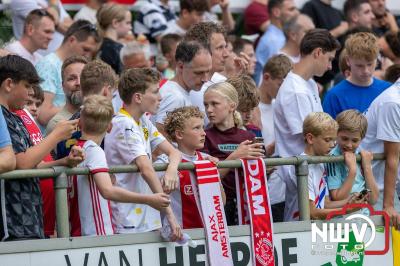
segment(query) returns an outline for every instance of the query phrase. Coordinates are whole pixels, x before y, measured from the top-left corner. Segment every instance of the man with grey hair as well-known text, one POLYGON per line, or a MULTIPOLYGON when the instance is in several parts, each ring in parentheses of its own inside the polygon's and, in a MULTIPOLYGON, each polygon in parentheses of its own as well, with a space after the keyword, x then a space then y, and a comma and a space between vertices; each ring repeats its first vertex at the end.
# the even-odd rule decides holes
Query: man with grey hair
POLYGON ((120 58, 122 63, 124 67, 124 69, 135 68, 142 68, 151 67, 150 53, 150 49, 149 44, 146 44, 140 43, 136 41, 132 41, 123 46, 123 47, 120 52, 120 58))
MULTIPOLYGON (((151 67, 153 64, 152 59, 150 59, 150 45, 141 43, 136 41, 131 41, 123 46, 120 52, 120 59, 122 63, 124 69, 137 68, 144 68, 151 67)), ((123 104, 119 94, 118 90, 114 90, 113 95, 112 102, 114 109, 115 113, 118 113, 123 104)))
POLYGON ((284 46, 279 50, 278 54, 283 54, 287 56, 293 63, 299 62, 300 58, 300 45, 301 41, 306 33, 307 32, 315 28, 315 26, 313 22, 309 16, 303 14, 299 14, 299 15, 292 18, 287 21, 283 24, 283 31, 286 38, 286 42, 284 46))

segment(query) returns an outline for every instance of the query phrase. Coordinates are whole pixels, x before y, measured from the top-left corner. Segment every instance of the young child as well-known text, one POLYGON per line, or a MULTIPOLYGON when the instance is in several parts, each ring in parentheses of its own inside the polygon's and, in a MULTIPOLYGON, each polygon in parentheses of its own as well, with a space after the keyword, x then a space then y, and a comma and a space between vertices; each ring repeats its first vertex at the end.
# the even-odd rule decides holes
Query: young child
MULTIPOLYGON (((104 142, 107 162, 112 165, 136 164, 141 173, 124 173, 116 174, 116 186, 125 188, 131 191, 143 194, 159 193, 163 192, 163 188, 152 166, 152 152, 161 154, 165 153, 169 158, 170 163, 162 180, 166 193, 177 188, 177 168, 181 158, 180 153, 158 132, 156 128, 145 115, 146 111, 154 115, 157 111, 161 100, 159 92, 160 73, 150 68, 134 68, 126 70, 122 75, 118 85, 118 90, 124 106, 112 120, 113 127, 110 133, 106 135, 104 142)), ((130 204, 120 203, 112 203, 113 219, 117 233, 135 233, 151 231, 161 227, 160 212, 147 205, 135 203, 130 204)), ((171 239, 181 238, 181 232, 170 207, 164 211, 172 227, 173 235, 171 239)))
MULTIPOLYGON (((168 114, 165 121, 165 131, 168 136, 173 142, 177 143, 177 147, 183 156, 181 162, 191 162, 201 160, 208 160, 215 161, 216 158, 211 157, 204 153, 198 151, 203 149, 206 135, 204 129, 204 114, 196 107, 191 106, 189 107, 181 107, 176 109, 168 114)), ((179 180, 179 187, 175 190, 171 192, 171 207, 179 223, 183 229, 200 228, 204 228, 203 223, 198 209, 193 191, 198 188, 191 186, 191 179, 194 178, 189 170, 181 170, 178 172, 179 180)), ((155 163, 168 163, 170 159, 165 155, 160 155, 155 163)), ((224 198, 223 188, 221 184, 222 196, 224 198)), ((164 172, 159 172, 159 176, 163 176, 164 172)), ((167 224, 163 219, 163 227, 167 224)))
POLYGON ((27 102, 25 106, 25 108, 31 115, 34 119, 36 122, 38 118, 40 111, 40 107, 42 104, 44 100, 44 93, 40 86, 38 85, 33 85, 32 87, 33 91, 33 95, 31 94, 30 93, 30 98, 27 102))
MULTIPOLYGON (((336 139, 338 126, 336 122, 329 114, 321 112, 313 112, 306 117, 303 124, 303 134, 305 141, 305 151, 300 155, 319 156, 328 155, 334 145, 336 139)), ((343 200, 337 201, 330 201, 329 194, 326 184, 326 172, 324 164, 320 163, 321 164, 310 164, 309 167, 308 182, 310 213, 311 219, 324 219, 331 212, 340 208, 346 204, 355 202, 356 196, 349 197, 343 200)), ((298 218, 298 200, 296 176, 291 173, 291 177, 295 185, 295 190, 287 190, 294 187, 287 185, 286 197, 288 200, 286 201, 285 216, 286 217, 286 212, 288 209, 293 220, 298 218)), ((365 197, 360 200, 364 201, 365 197)))
POLYGON ((247 130, 254 133, 258 137, 262 137, 261 129, 251 123, 252 115, 254 109, 258 106, 260 99, 255 82, 250 76, 246 75, 241 75, 237 76, 231 77, 227 79, 227 82, 231 84, 237 91, 239 99, 239 103, 237 107, 242 119, 244 127, 247 130))
POLYGON ((123 44, 119 42, 119 39, 126 37, 130 32, 132 28, 132 18, 130 12, 125 6, 113 3, 104 4, 98 11, 96 15, 99 27, 103 34, 103 41, 101 46, 99 50, 99 58, 111 66, 118 75, 121 74, 123 67, 120 57, 120 52, 123 46, 123 44))
MULTIPOLYGON (((73 166, 82 161, 82 155, 79 150, 75 150, 67 157, 63 159, 51 162, 43 162, 43 160, 56 145, 59 141, 69 138, 76 129, 78 121, 64 121, 58 124, 54 131, 39 143, 34 145, 26 128, 21 118, 12 111, 23 109, 25 104, 29 99, 29 94, 33 85, 38 84, 40 79, 33 65, 28 61, 16 55, 9 55, 4 57, 0 58, 0 101, 3 114, 6 121, 16 159, 16 169, 23 169, 42 168, 63 165, 73 166)), ((1 198, 2 200, 0 215, 0 219, 7 222, 2 225, 0 232, 0 239, 4 240, 27 239, 35 239, 44 237, 43 226, 42 203, 38 177, 23 179, 7 180, 0 183, 1 198)))
POLYGON ((350 109, 355 109, 363 113, 370 105, 373 100, 387 88, 391 85, 391 83, 377 79, 373 76, 379 52, 379 48, 376 36, 371 33, 363 32, 359 32, 349 36, 345 43, 346 57, 346 61, 350 69, 350 75, 331 89, 326 95, 323 102, 323 110, 328 113, 334 118, 342 111, 350 109))
POLYGON ((90 171, 90 175, 77 175, 69 177, 69 189, 68 193, 70 206, 71 236, 78 236, 109 235, 114 234, 114 230, 111 218, 110 204, 109 200, 120 202, 130 203, 134 202, 148 205, 158 210, 162 210, 169 206, 169 196, 163 193, 151 194, 149 195, 132 192, 117 186, 113 186, 111 180, 105 154, 100 145, 107 131, 111 129, 111 121, 114 113, 112 104, 110 100, 103 96, 97 95, 92 95, 85 98, 81 111, 81 115, 79 123, 82 135, 78 141, 77 146, 82 147, 85 153, 85 159, 78 167, 87 167, 90 171))
POLYGON ((327 182, 330 195, 333 200, 342 200, 348 198, 353 193, 362 191, 365 189, 370 189, 368 201, 371 205, 375 204, 379 195, 379 192, 372 170, 371 162, 373 158, 372 153, 364 150, 358 151, 358 148, 367 131, 368 123, 364 115, 356 110, 348 110, 340 113, 336 118, 339 127, 337 135, 337 146, 329 153, 334 156, 343 155, 345 162, 333 163, 327 163, 327 182), (361 167, 356 162, 356 153, 360 153, 362 158, 361 167))
MULTIPOLYGON (((203 151, 208 154, 221 160, 233 160, 241 158, 248 158, 250 159, 264 156, 261 143, 251 143, 255 136, 254 134, 241 128, 243 124, 239 112, 236 110, 239 103, 239 98, 236 90, 229 82, 222 82, 211 85, 205 92, 204 97, 204 104, 207 116, 212 126, 206 130, 206 137, 203 151)), ((237 210, 236 202, 236 189, 234 172, 227 169, 223 169, 219 172, 223 177, 222 181, 226 194, 226 204, 225 209, 228 226, 236 224, 237 215, 235 214, 237 210)))

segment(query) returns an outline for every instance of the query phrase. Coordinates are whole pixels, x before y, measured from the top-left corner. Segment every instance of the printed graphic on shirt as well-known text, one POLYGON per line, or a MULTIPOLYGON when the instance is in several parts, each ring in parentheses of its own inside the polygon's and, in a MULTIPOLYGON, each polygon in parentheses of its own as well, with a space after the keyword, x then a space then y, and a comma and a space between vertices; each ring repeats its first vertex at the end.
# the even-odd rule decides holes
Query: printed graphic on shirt
POLYGON ((321 177, 319 184, 319 191, 318 195, 315 200, 314 202, 316 206, 316 208, 322 209, 323 207, 323 203, 325 196, 327 188, 326 186, 325 179, 326 175, 326 171, 325 169, 323 176, 324 177, 321 177))
POLYGON ((218 144, 218 148, 221 152, 230 153, 234 151, 238 148, 239 144, 218 144))

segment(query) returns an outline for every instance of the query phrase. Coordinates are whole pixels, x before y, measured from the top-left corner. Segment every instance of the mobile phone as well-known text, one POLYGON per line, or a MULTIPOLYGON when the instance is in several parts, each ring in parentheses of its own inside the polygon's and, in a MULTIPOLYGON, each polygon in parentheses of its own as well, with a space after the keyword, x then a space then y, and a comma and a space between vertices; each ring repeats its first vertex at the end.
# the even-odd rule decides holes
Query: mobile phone
POLYGON ((262 148, 265 155, 266 153, 265 146, 263 137, 254 137, 253 141, 251 142, 254 143, 258 143, 262 144, 262 148))
POLYGON ((357 199, 361 199, 367 194, 371 192, 371 190, 369 189, 365 189, 361 191, 357 199))

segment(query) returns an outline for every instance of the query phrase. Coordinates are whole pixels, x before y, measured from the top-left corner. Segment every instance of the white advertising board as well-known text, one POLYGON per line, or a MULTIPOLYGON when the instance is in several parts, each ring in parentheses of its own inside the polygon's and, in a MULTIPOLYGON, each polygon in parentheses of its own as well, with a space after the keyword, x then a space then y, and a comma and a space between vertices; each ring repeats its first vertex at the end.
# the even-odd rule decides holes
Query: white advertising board
MULTIPOLYGON (((84 238, 87 243, 97 242, 96 247, 89 247, 94 244, 82 245, 74 245, 74 241, 78 242, 83 240, 78 238, 67 240, 72 248, 16 253, 0 254, 0 266, 95 266, 115 265, 124 266, 203 266, 207 265, 205 250, 204 239, 194 239, 198 243, 197 248, 183 247, 173 243, 160 242, 118 245, 118 241, 112 244, 102 245, 103 238, 84 238)), ((311 240, 311 231, 299 231, 301 232, 278 233, 274 235, 276 265, 282 266, 297 265, 312 266, 345 265, 388 266, 393 265, 393 253, 390 240, 390 250, 384 255, 353 255, 348 252, 337 252, 337 244, 321 250, 321 246, 313 247, 311 240)), ((234 265, 241 266, 252 265, 251 256, 250 238, 248 235, 231 237, 231 243, 234 265)), ((378 233, 372 247, 378 247, 383 246, 384 234, 378 233)), ((34 243, 39 241, 20 241, 21 245, 28 242, 34 243)), ((3 246, 8 244, 2 242, 3 246)))

